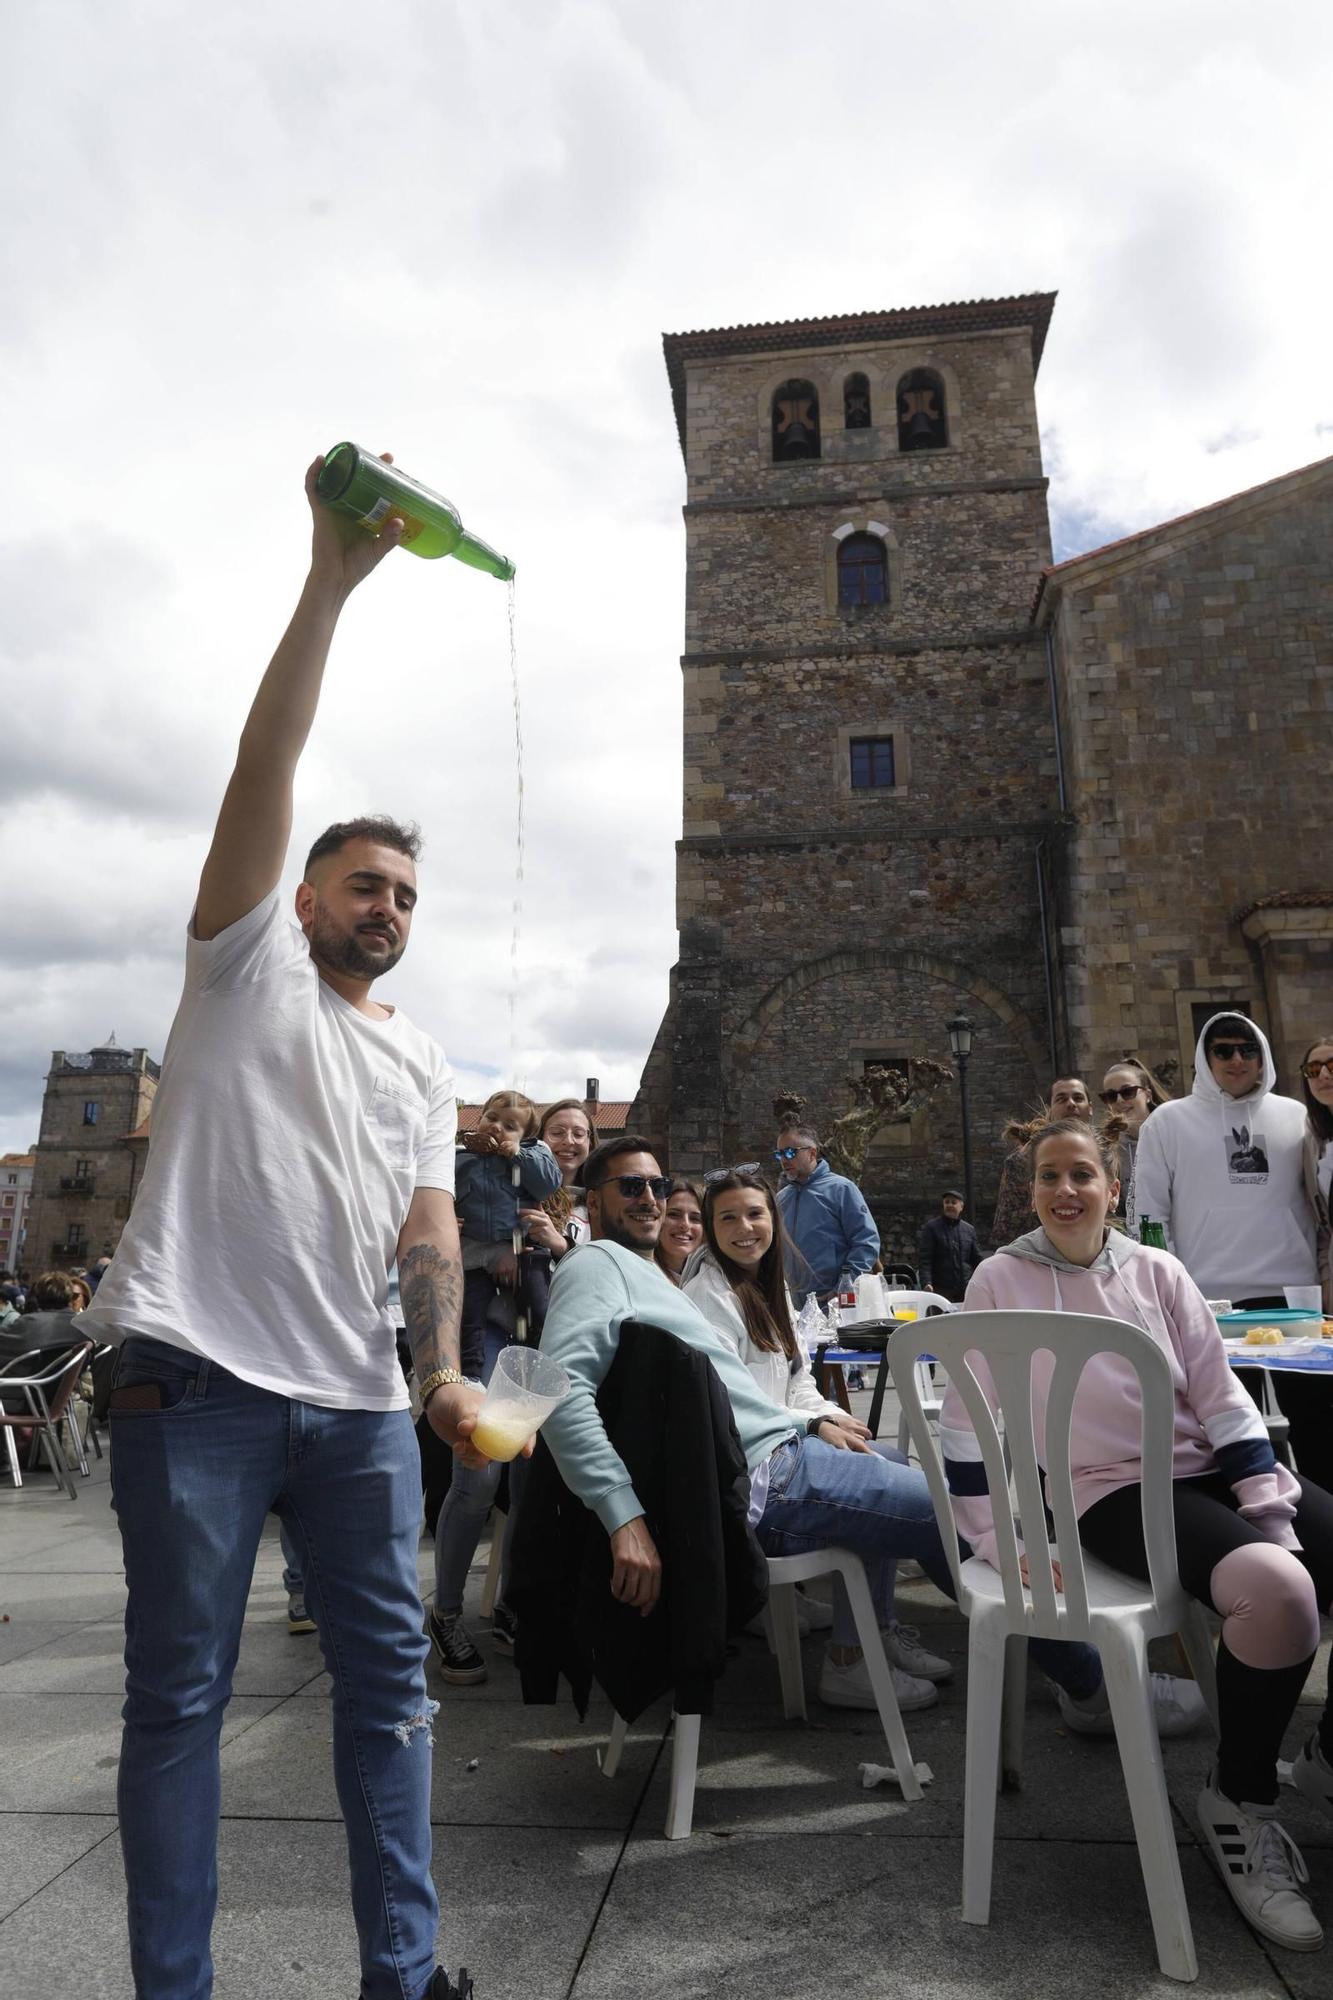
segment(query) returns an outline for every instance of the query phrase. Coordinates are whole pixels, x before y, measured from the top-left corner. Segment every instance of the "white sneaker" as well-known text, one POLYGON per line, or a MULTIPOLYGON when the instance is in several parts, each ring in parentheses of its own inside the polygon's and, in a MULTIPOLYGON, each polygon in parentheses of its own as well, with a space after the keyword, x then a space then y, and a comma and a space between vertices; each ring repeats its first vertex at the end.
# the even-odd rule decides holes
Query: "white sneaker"
MULTIPOLYGON (((831 1706, 875 1711, 877 1706, 864 1655, 847 1665, 839 1666, 826 1654, 821 1670, 818 1691, 820 1701, 831 1706)), ((891 1664, 890 1669, 899 1708, 904 1712, 923 1709, 932 1705, 938 1700, 937 1690, 929 1680, 916 1678, 891 1664)))
POLYGON ((1267 1940, 1293 1950, 1314 1951, 1323 1945, 1323 1930, 1303 1890, 1309 1874, 1299 1850, 1278 1820, 1276 1806, 1232 1802, 1216 1789, 1216 1771, 1198 1796, 1197 1808, 1201 1827, 1225 1883, 1246 1921, 1267 1940))
MULTIPOLYGON (((1206 1705, 1197 1684, 1191 1680, 1153 1673, 1150 1677, 1151 1704, 1159 1738, 1169 1738, 1189 1733, 1207 1714, 1206 1705)), ((1073 1733, 1098 1736, 1112 1736, 1116 1733, 1104 1680, 1093 1696, 1082 1702, 1076 1701, 1061 1688, 1056 1690, 1062 1720, 1073 1733)))
POLYGON ((826 1600, 818 1597, 799 1584, 795 1587, 798 1618, 803 1634, 831 1629, 833 1620, 832 1605, 826 1600))
POLYGON ((950 1659, 930 1653, 921 1643, 919 1629, 894 1620, 880 1632, 885 1652, 891 1664, 909 1675, 935 1683, 951 1679, 954 1669, 950 1659))
POLYGON ((1291 1767, 1291 1783, 1301 1796, 1333 1813, 1333 1770, 1320 1749, 1317 1734, 1312 1734, 1291 1767))

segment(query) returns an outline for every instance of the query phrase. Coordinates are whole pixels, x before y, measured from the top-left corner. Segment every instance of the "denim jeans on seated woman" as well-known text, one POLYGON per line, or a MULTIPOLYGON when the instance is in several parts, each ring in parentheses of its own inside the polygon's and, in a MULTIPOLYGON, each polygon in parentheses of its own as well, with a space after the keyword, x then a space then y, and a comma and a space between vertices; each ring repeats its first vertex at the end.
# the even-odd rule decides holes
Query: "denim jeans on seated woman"
MULTIPOLYGON (((880 1629, 893 1617, 895 1563, 912 1558, 947 1597, 954 1598, 954 1586, 924 1473, 890 1446, 875 1443, 869 1453, 841 1449, 806 1436, 780 1444, 770 1460, 768 1498, 756 1534, 766 1555, 781 1556, 841 1546, 862 1557, 880 1629)), ((1085 1699, 1101 1684, 1102 1672, 1096 1648, 1076 1642, 1031 1640, 1030 1653, 1035 1663, 1075 1699, 1085 1699)), ((834 1576, 832 1644, 856 1648, 860 1643, 840 1576, 834 1576)))
POLYGON ((265 1517, 272 1508, 290 1535, 332 1683, 333 1763, 346 1832, 364 2000, 423 1997, 434 1973, 438 1908, 430 1870, 430 1716, 416 1556, 420 1525, 419 1455, 408 1410, 376 1412, 315 1407, 248 1384, 211 1362, 150 1338, 132 1337, 121 1348, 110 1416, 113 1500, 121 1531, 128 1587, 124 1729, 118 1784, 120 1831, 129 1891, 129 1934, 136 1993, 146 2000, 191 2000, 212 1990, 210 1935, 217 1898, 216 1854, 220 1800, 219 1738, 265 1517), (115 1397, 139 1387, 141 1398, 117 1405, 115 1397))

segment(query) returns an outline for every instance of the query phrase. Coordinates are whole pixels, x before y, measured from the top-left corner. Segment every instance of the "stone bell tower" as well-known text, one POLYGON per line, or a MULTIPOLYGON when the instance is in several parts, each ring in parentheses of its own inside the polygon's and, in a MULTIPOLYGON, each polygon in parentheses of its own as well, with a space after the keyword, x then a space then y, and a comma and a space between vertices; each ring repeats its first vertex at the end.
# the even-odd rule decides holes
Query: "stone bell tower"
MULTIPOLYGON (((847 1079, 874 1062, 949 1061, 946 1021, 962 1010, 976 1027, 969 1075, 979 1211, 985 1221, 1000 1167, 999 1126, 1049 1081, 1059 1034, 1050 855, 1059 820, 1048 658, 1028 613, 1051 546, 1033 387, 1055 296, 1041 295, 665 336, 665 355, 688 479, 683 832, 677 855, 679 954, 668 1003, 631 1117, 661 1142, 676 1172, 771 1155, 775 1092, 800 1091, 817 1123, 848 1108, 847 1079)), ((958 1095, 947 1086, 923 1113, 881 1136, 870 1156, 864 1187, 889 1237, 905 1238, 961 1169, 958 1095)))

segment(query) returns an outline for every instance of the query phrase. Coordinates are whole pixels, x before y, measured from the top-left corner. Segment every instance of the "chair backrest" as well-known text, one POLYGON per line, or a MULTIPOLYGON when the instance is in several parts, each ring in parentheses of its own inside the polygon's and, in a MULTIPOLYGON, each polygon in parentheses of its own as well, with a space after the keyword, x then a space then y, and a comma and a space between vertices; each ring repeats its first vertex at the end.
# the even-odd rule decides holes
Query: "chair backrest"
POLYGON ((32 1386, 49 1390, 48 1405, 53 1419, 62 1413, 85 1366, 94 1351, 95 1343, 89 1338, 75 1343, 33 1349, 0 1367, 0 1382, 12 1388, 32 1386))
MULTIPOLYGON (((1075 1395, 1085 1366, 1095 1354, 1114 1353, 1134 1368, 1140 1387, 1143 1527, 1153 1593, 1162 1599, 1178 1582, 1171 1490, 1174 1395, 1168 1358, 1142 1328, 1097 1316, 1031 1311, 981 1311, 931 1319, 928 1336, 917 1323, 898 1328, 888 1346, 894 1380, 942 1524, 953 1516, 940 1450, 927 1421, 916 1386, 915 1364, 922 1351, 936 1356, 963 1402, 980 1445, 992 1507, 1007 1610, 1019 1622, 1029 1601, 1038 1627, 1057 1637, 1064 1613, 1082 1627, 1088 1619, 1087 1587, 1070 1471, 1070 1429, 1075 1395), (1032 1371, 1035 1358, 1045 1352, 1054 1364, 1047 1397, 1043 1463, 1039 1463, 1032 1415, 1032 1371), (1028 1562, 1029 1583, 1025 1594, 1005 1454, 1007 1444, 1028 1562), (1049 1562, 1042 1559, 1049 1506, 1064 1592, 1057 1594, 1049 1562), (985 1361, 994 1387, 995 1411, 970 1361, 973 1354, 985 1361)), ((952 1536, 944 1537, 963 1603, 966 1597, 952 1536)))
POLYGON ((920 1281, 915 1267, 890 1265, 883 1268, 883 1276, 888 1289, 916 1288, 920 1281))

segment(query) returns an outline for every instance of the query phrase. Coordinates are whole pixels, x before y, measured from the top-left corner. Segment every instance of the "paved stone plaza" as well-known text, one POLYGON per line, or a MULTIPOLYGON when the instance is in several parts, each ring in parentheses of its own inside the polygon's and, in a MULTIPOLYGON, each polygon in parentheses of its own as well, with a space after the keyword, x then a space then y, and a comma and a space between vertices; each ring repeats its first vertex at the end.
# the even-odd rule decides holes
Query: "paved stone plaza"
MULTIPOLYGON (((1114 1745, 1069 1738, 1043 1685, 1031 1686, 1025 1791, 1002 1800, 991 1928, 964 1928, 959 1913, 964 1699, 960 1676, 933 1710, 907 1718, 914 1753, 935 1771, 924 1801, 907 1807, 892 1789, 860 1790, 857 1762, 881 1756, 874 1719, 812 1708, 808 1725, 782 1723, 775 1668, 761 1642, 745 1640, 704 1732, 693 1838, 669 1845, 662 1838, 668 1758, 664 1711, 635 1730, 619 1778, 603 1779, 596 1758, 608 1722, 604 1703, 580 1726, 571 1706, 524 1710, 511 1664, 499 1655, 484 1686, 443 1689, 435 1755, 436 1870, 448 1963, 473 1970, 479 2000, 587 2000, 658 1994, 678 2000, 824 2000, 824 1996, 1097 1995, 1122 2000, 1180 1990, 1158 1974, 1114 1745)), ((105 1460, 71 1503, 40 1473, 20 1493, 0 1486, 0 1820, 0 1993, 121 2000, 131 1996, 115 1813, 123 1584, 105 1460)), ((315 1639, 288 1637, 276 1533, 261 1552, 224 1740, 221 1908, 214 1936, 219 2000, 354 2000, 358 1973, 330 1764, 327 1689, 315 1639)), ((1197 1994, 1235 2000, 1333 1995, 1333 1949, 1307 1957, 1265 1949, 1240 1921, 1194 1839, 1191 1804, 1209 1754, 1204 1737, 1165 1746, 1201 1970, 1197 1994)), ((1309 1859, 1316 1905, 1333 1931, 1333 1827, 1293 1798, 1288 1821, 1309 1859)), ((927 1585, 904 1589, 904 1613, 924 1626, 931 1648, 964 1658, 965 1628, 927 1585)), ((813 1691, 818 1644, 809 1644, 806 1676, 813 1691)), ((1323 1655, 1309 1697, 1323 1698, 1323 1655)))

